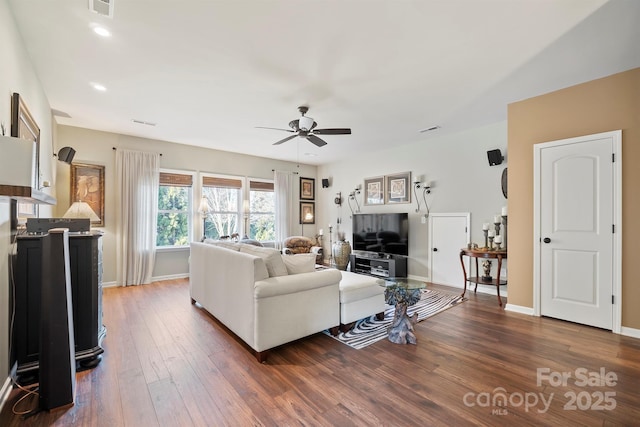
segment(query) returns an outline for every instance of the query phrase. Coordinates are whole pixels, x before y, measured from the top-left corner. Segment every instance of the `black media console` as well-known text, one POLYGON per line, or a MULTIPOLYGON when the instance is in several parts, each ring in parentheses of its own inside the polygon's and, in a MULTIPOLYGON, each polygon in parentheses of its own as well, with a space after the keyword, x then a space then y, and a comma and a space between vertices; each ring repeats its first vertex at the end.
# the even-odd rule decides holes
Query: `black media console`
POLYGON ((407 277, 407 256, 380 253, 360 251, 356 251, 350 255, 350 271, 357 273, 380 277, 407 277))

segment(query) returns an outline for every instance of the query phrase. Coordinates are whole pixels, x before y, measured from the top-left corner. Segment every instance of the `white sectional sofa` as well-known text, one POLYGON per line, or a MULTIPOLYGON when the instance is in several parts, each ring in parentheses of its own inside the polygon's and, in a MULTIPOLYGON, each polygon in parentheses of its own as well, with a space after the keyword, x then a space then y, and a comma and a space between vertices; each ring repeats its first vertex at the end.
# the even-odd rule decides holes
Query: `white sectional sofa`
POLYGON ((315 255, 306 253, 306 258, 312 257, 312 263, 305 263, 305 267, 293 265, 289 267, 294 274, 289 274, 283 258, 287 258, 289 264, 302 260, 305 255, 282 256, 280 252, 274 249, 224 242, 218 244, 193 242, 191 246, 190 265, 190 291, 192 303, 198 303, 254 350, 259 362, 265 361, 269 349, 327 329, 337 332, 340 321, 339 286, 342 272, 334 269, 315 271, 315 255), (308 270, 307 264, 312 266, 310 272, 300 272, 308 270))

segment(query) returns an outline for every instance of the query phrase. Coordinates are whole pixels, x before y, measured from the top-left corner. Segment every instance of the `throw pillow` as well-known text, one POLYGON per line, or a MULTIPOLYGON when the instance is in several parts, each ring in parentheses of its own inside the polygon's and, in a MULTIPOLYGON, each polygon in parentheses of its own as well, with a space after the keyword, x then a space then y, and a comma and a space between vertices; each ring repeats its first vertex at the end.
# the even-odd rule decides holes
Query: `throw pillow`
POLYGON ((282 259, 280 251, 272 248, 259 247, 247 244, 239 244, 240 248, 240 252, 242 252, 257 256, 263 259, 270 277, 275 277, 288 275, 287 269, 282 259))
POLYGON ((239 243, 243 243, 252 245, 260 247, 263 247, 263 244, 260 242, 256 240, 252 239, 243 239, 239 241, 241 242, 239 243))
POLYGON ((289 275, 312 272, 315 272, 316 254, 308 253, 304 254, 286 255, 282 256, 283 261, 287 269, 289 275))

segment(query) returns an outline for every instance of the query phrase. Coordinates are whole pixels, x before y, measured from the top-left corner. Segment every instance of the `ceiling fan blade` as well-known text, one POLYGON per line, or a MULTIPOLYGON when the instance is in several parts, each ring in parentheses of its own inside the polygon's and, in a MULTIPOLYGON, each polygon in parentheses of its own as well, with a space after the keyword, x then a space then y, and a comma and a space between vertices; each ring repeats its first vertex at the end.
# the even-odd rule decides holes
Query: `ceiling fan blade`
POLYGON ((278 145, 290 140, 298 136, 297 134, 294 134, 274 143, 273 145, 278 145))
POLYGON ((294 132, 293 130, 289 129, 276 128, 268 127, 255 126, 255 128, 267 129, 274 130, 278 130, 288 132, 294 132))
POLYGON ((310 134, 306 136, 307 139, 314 144, 319 147, 321 147, 328 144, 325 141, 314 135, 310 134))
POLYGON ((351 134, 351 129, 349 128, 328 128, 326 129, 315 129, 312 131, 316 134, 323 135, 334 135, 351 134))

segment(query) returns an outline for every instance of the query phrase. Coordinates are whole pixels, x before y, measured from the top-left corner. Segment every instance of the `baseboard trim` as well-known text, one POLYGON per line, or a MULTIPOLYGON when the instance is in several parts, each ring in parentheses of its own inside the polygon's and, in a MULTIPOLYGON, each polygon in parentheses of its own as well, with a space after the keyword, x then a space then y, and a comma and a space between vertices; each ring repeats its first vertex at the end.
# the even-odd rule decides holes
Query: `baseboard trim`
MULTIPOLYGON (((178 279, 187 278, 189 277, 189 273, 182 273, 178 274, 152 277, 150 282, 154 282, 168 280, 174 280, 178 279)), ((102 287, 105 288, 116 287, 121 286, 115 281, 111 281, 113 282, 103 282, 102 287)))
POLYGON ((4 383, 1 390, 0 388, 0 411, 2 411, 2 409, 9 398, 12 390, 12 380, 10 376, 8 376, 4 382, 4 383))
POLYGON ((631 337, 636 338, 640 338, 640 330, 638 329, 626 327, 621 327, 620 334, 622 335, 631 337))
POLYGON ((535 314, 533 308, 521 306, 516 305, 507 303, 505 307, 505 311, 509 311, 527 315, 532 316, 536 315, 535 314))

